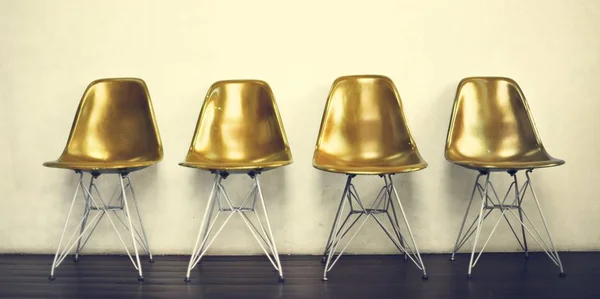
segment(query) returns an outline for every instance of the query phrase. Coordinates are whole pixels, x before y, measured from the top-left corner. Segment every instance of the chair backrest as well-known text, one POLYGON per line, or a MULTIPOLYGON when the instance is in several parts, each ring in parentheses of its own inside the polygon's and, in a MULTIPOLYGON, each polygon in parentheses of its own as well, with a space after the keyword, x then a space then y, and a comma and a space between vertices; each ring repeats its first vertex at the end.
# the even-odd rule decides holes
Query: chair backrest
POLYGON ((243 162, 267 160, 274 155, 283 156, 288 162, 292 160, 291 153, 283 126, 272 90, 266 82, 259 80, 227 80, 215 82, 209 89, 200 113, 192 142, 187 157, 197 155, 208 157, 213 161, 234 162, 243 162))
POLYGON ((332 86, 327 100, 315 149, 315 157, 321 153, 332 155, 341 160, 376 160, 385 159, 406 152, 416 151, 416 145, 411 135, 403 110, 400 97, 393 82, 385 76, 373 75, 358 75, 356 76, 344 76, 335 80, 332 86))
POLYGON ((66 161, 91 161, 104 162, 127 161, 133 162, 152 161, 161 161, 163 154, 161 140, 155 119, 152 105, 147 87, 143 80, 135 78, 111 78, 93 81, 87 88, 79 104, 65 150, 59 160, 66 161))
POLYGON ((544 150, 541 140, 538 134, 526 100, 518 84, 510 78, 498 77, 471 77, 464 79, 459 83, 449 126, 445 151, 446 158, 450 161, 469 159, 476 161, 508 160, 512 157, 525 154, 532 151, 544 150))

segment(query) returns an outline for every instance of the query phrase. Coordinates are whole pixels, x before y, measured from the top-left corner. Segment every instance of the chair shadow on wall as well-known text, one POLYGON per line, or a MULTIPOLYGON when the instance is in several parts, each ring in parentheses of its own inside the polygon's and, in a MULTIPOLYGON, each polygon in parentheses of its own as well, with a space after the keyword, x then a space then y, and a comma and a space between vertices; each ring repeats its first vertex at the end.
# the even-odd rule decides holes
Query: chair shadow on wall
MULTIPOLYGON (((55 188, 51 191, 55 193, 55 189, 59 189, 58 196, 58 203, 50 205, 54 211, 53 211, 47 215, 52 215, 55 220, 52 226, 47 223, 38 221, 40 231, 46 232, 48 248, 50 252, 54 253, 58 244, 56 241, 60 236, 60 230, 56 229, 64 225, 68 214, 69 206, 74 195, 74 190, 78 183, 78 175, 72 171, 57 171, 54 169, 48 169, 48 173, 56 177, 51 180, 54 181, 53 186, 65 186, 60 188, 55 188)), ((80 191, 74 204, 72 213, 75 217, 69 221, 69 231, 77 230, 77 222, 81 220, 81 214, 84 209, 84 197, 80 191)), ((34 212, 40 215, 44 214, 42 205, 34 205, 33 209, 40 209, 34 212)), ((25 205, 26 201, 20 201, 25 205)))
MULTIPOLYGON (((295 166, 292 163, 291 165, 282 167, 265 172, 261 176, 261 187, 271 222, 274 231, 275 237, 278 242, 276 245, 282 244, 283 236, 281 229, 285 230, 285 226, 286 222, 284 218, 285 206, 291 201, 287 192, 286 183, 286 179, 289 168, 295 166)), ((281 251, 279 255, 283 254, 281 251)))
POLYGON ((436 140, 435 146, 436 148, 435 154, 442 158, 437 160, 441 162, 440 169, 442 173, 441 177, 443 181, 440 187, 439 194, 443 194, 443 197, 438 199, 446 216, 444 218, 448 224, 446 242, 448 243, 446 252, 451 252, 454 246, 456 235, 459 230, 462 218, 469 201, 469 196, 472 189, 476 173, 462 167, 452 164, 445 159, 444 154, 449 124, 454 102, 456 91, 456 82, 447 85, 441 92, 436 101, 432 103, 430 111, 438 111, 440 121, 436 126, 437 129, 434 136, 436 140))
MULTIPOLYGON (((469 202, 470 194, 472 190, 474 181, 476 177, 476 172, 469 170, 446 161, 443 168, 444 176, 449 179, 444 180, 445 184, 444 194, 447 194, 447 199, 442 199, 448 202, 449 212, 451 216, 449 219, 450 223, 449 232, 453 239, 455 238, 460 226, 460 222, 463 217, 469 202)), ((472 208, 480 205, 475 201, 480 198, 476 196, 473 200, 472 208)), ((454 245, 454 239, 453 241, 452 248, 454 245)))
POLYGON ((146 207, 159 207, 163 201, 160 197, 160 192, 157 192, 160 187, 158 175, 162 167, 161 163, 157 163, 157 164, 142 170, 134 172, 131 175, 132 184, 134 185, 137 198, 140 205, 140 211, 143 218, 146 214, 158 210, 154 208, 143 208, 146 207))
POLYGON ((158 230, 153 228, 157 223, 151 220, 164 218, 164 211, 160 207, 164 204, 166 199, 161 197, 166 193, 164 192, 160 192, 160 187, 165 185, 160 182, 164 179, 159 177, 162 169, 164 167, 161 162, 150 167, 132 173, 130 178, 135 189, 139 212, 144 223, 144 227, 149 239, 150 246, 152 249, 152 240, 156 240, 160 237, 152 232, 158 232, 158 230))

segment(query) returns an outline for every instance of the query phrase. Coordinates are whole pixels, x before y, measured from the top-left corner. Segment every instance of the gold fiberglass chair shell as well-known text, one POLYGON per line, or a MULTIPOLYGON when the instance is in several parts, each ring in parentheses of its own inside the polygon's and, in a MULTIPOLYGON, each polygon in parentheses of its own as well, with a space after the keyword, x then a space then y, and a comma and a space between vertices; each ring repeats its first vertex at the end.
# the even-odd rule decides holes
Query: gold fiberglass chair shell
POLYGON ((324 112, 320 130, 314 153, 313 167, 325 171, 346 174, 347 178, 345 187, 325 249, 322 260, 325 265, 323 280, 327 280, 327 274, 339 259, 358 232, 370 217, 376 221, 394 244, 404 255, 405 259, 411 259, 419 269, 423 271, 423 279, 428 277, 403 208, 392 180, 392 174, 411 172, 423 169, 428 166, 420 155, 405 118, 400 98, 393 82, 385 76, 372 75, 343 76, 335 80, 331 88, 324 112), (352 182, 355 175, 378 175, 384 179, 384 184, 372 205, 367 206, 363 204, 352 182), (358 228, 343 248, 338 253, 338 246, 356 223, 358 228), (403 219, 403 224, 398 221, 397 210, 399 210, 403 219), (385 225, 388 221, 391 230, 385 225))
POLYGON ((147 238, 143 227, 129 173, 148 167, 162 160, 163 153, 160 136, 158 131, 150 98, 146 85, 143 80, 134 78, 112 78, 93 81, 87 88, 80 102, 66 146, 58 160, 44 163, 44 166, 74 170, 80 176, 52 266, 50 280, 55 280, 54 272, 74 247, 76 251, 74 261, 79 261, 79 254, 104 216, 108 218, 139 275, 138 280, 143 281, 142 271, 137 242, 149 256, 150 262, 153 262, 147 238), (94 181, 102 174, 117 174, 120 180, 115 190, 116 198, 110 198, 108 202, 102 199, 94 181), (74 232, 62 247, 74 204, 80 189, 85 201, 84 215, 79 223, 78 233, 74 232), (135 257, 131 255, 117 228, 118 222, 122 223, 131 235, 135 257), (132 224, 131 203, 136 211, 136 225, 132 224), (84 173, 90 173, 89 185, 83 183, 84 173), (127 189, 129 193, 132 200, 128 200, 127 189))
POLYGON ((214 181, 197 239, 189 263, 185 280, 189 283, 191 270, 196 266, 233 214, 239 214, 278 273, 280 282, 284 281, 282 269, 262 193, 259 176, 262 172, 293 163, 292 156, 278 110, 273 93, 266 82, 258 80, 230 80, 216 82, 210 87, 203 104, 190 148, 184 162, 180 163, 181 166, 202 169, 214 173, 214 181), (228 195, 222 182, 229 174, 246 174, 255 181, 250 192, 240 204, 235 204, 228 195), (228 213, 228 216, 214 235, 210 236, 220 213, 228 213), (255 214, 256 225, 247 214, 255 214), (263 221, 257 212, 262 210, 263 221), (260 206, 255 206, 258 200, 260 206))
POLYGON ((455 254, 474 233, 475 237, 467 275, 471 278, 471 272, 501 220, 504 219, 528 258, 526 231, 560 269, 561 276, 564 275, 562 264, 551 237, 529 174, 536 168, 549 167, 565 164, 563 160, 554 158, 547 153, 538 134, 526 100, 519 86, 512 79, 500 77, 472 77, 464 79, 459 83, 449 127, 444 157, 450 162, 479 172, 475 182, 467 209, 459 231, 452 255, 451 260, 455 259, 455 254), (530 190, 540 216, 544 224, 544 237, 535 227, 521 205, 527 190, 530 190), (491 172, 506 172, 514 179, 504 197, 500 199, 490 179, 491 172), (499 210, 501 214, 479 253, 475 255, 483 223, 493 210, 499 210), (466 231, 464 230, 467 217, 476 192, 482 197, 482 203, 478 215, 466 231), (526 179, 523 185, 518 185, 517 172, 524 170, 526 179), (518 224, 514 228, 506 215, 511 215, 518 224), (480 177, 485 177, 485 183, 480 183, 480 177))

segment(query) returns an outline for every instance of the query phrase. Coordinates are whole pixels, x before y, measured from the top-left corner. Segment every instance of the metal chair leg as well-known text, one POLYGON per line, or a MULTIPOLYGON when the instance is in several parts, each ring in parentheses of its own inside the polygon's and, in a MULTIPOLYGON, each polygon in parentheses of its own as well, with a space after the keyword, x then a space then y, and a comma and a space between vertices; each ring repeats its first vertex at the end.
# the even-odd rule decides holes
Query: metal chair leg
POLYGON ((209 225, 210 219, 207 221, 208 216, 214 208, 213 204, 215 200, 215 194, 217 187, 217 185, 220 179, 219 175, 215 174, 214 182, 209 197, 199 231, 190 259, 187 270, 185 280, 186 282, 190 282, 190 275, 191 271, 199 261, 200 254, 204 248, 203 248, 208 236, 208 233, 211 226, 209 225), (202 240, 202 245, 198 248, 201 238, 202 240))
POLYGON ((147 260, 151 263, 154 263, 153 255, 152 254, 147 236, 143 223, 140 211, 139 210, 137 199, 131 180, 129 176, 126 177, 127 181, 127 187, 128 185, 131 192, 133 205, 135 209, 137 215, 137 219, 139 223, 142 235, 140 236, 141 242, 144 248, 147 252, 149 256, 149 260, 147 260))
MULTIPOLYGON (((83 234, 83 231, 86 225, 87 219, 89 215, 90 211, 90 200, 88 196, 86 196, 85 199, 85 203, 83 217, 83 221, 80 228, 80 234, 83 234)), ((80 239, 77 244, 76 249, 75 257, 74 258, 74 262, 78 262, 79 261, 79 257, 80 251, 82 248, 82 239, 80 239)), ((94 176, 92 176, 91 175, 88 189, 91 189, 93 184, 94 176)))
POLYGON ((121 186, 122 196, 124 203, 125 210, 126 216, 128 220, 130 232, 136 258, 137 267, 139 275, 138 281, 143 281, 144 279, 138 250, 132 222, 132 218, 129 210, 129 206, 127 198, 124 184, 123 179, 126 176, 120 175, 119 177, 121 186))
POLYGON ((472 268, 474 267, 474 261, 475 251, 478 241, 480 234, 483 221, 483 214, 485 206, 487 200, 488 184, 490 176, 489 172, 488 174, 487 172, 486 176, 484 192, 482 199, 481 207, 480 209, 475 236, 475 239, 469 262, 468 277, 471 277, 472 268))
POLYGON ((322 258, 321 262, 324 263, 327 261, 327 254, 332 244, 333 239, 332 239, 334 235, 335 225, 340 217, 343 207, 344 202, 345 204, 345 198, 347 194, 350 182, 351 182, 352 178, 351 176, 348 176, 347 180, 341 200, 336 213, 335 219, 330 232, 325 248, 322 258))
MULTIPOLYGON (((516 173, 515 173, 513 174, 512 175, 513 179, 515 188, 515 195, 518 199, 518 209, 520 221, 523 222, 523 216, 522 203, 523 197, 520 196, 519 187, 516 173)), ((529 255, 527 241, 526 235, 525 228, 522 224, 521 226, 521 230, 523 243, 522 245, 525 253, 525 258, 528 259, 529 255)))
POLYGON ((409 223, 399 197, 396 189, 392 181, 391 175, 388 175, 389 185, 391 185, 393 191, 397 202, 403 217, 402 217, 409 233, 410 239, 414 246, 414 250, 416 254, 418 261, 414 261, 417 266, 423 271, 423 280, 428 278, 424 263, 420 254, 413 234, 409 223))
POLYGON ((323 275, 322 280, 327 281, 327 274, 332 257, 335 255, 335 251, 342 231, 343 226, 340 225, 342 212, 344 210, 347 198, 347 192, 349 192, 349 187, 351 183, 352 178, 350 175, 347 180, 337 213, 331 230, 330 237, 328 241, 324 252, 325 262, 325 266, 323 275))
POLYGON ((548 256, 560 269, 560 275, 564 276, 563 266, 548 229, 546 221, 533 188, 530 175, 531 170, 526 170, 526 182, 520 187, 517 180, 516 171, 508 173, 513 177, 513 181, 508 189, 503 199, 499 198, 489 178, 489 172, 486 176, 486 182, 484 186, 478 184, 479 175, 475 185, 474 190, 479 190, 482 201, 479 214, 475 219, 472 225, 463 233, 464 224, 468 215, 468 208, 460 230, 453 251, 452 260, 454 255, 468 240, 475 232, 475 240, 473 246, 469 263, 468 276, 471 277, 473 268, 474 268, 499 224, 503 218, 511 230, 517 241, 528 257, 527 233, 537 243, 548 256), (543 237, 539 230, 535 227, 523 208, 522 203, 527 190, 530 189, 538 211, 543 222, 546 237, 543 237), (482 226, 490 213, 495 210, 499 210, 501 213, 487 238, 479 252, 476 255, 476 249, 479 239, 482 226), (518 222, 521 227, 521 238, 520 238, 507 217, 507 214, 512 216, 513 219, 518 222), (514 188, 514 197, 511 201, 507 202, 508 197, 512 188, 514 188), (548 239, 548 243, 543 239, 548 239), (517 213, 513 212, 516 208, 517 213))
POLYGON ((278 273, 280 282, 284 282, 282 267, 275 242, 274 237, 262 191, 258 177, 259 173, 251 173, 250 175, 254 181, 254 186, 239 206, 234 205, 221 182, 222 177, 229 174, 216 174, 214 183, 204 215, 201 226, 190 260, 186 274, 185 281, 190 282, 190 278, 191 270, 197 265, 231 218, 235 214, 239 215, 275 269, 278 273), (217 230, 214 235, 211 234, 221 212, 229 214, 217 230), (265 224, 257 211, 256 202, 260 202, 260 206, 265 224), (253 213, 256 220, 256 225, 246 214, 253 213))
POLYGON ((554 254, 556 264, 560 267, 560 276, 563 277, 565 276, 564 269, 557 250, 552 239, 545 217, 543 213, 538 199, 531 181, 530 174, 533 170, 527 170, 526 173, 527 180, 531 189, 531 192, 535 201, 538 211, 542 219, 545 230, 551 247, 549 248, 550 252, 553 252, 554 254))
POLYGON ((55 270, 58 266, 61 263, 56 263, 59 259, 59 255, 62 243, 63 243, 64 236, 70 219, 74 204, 76 200, 79 189, 82 182, 83 174, 84 173, 79 172, 79 178, 75 192, 67 216, 59 242, 53 261, 51 268, 51 272, 49 278, 49 280, 54 280, 55 278, 54 274, 55 270))
MULTIPOLYGON (((468 204, 457 236, 450 260, 453 261, 455 260, 455 255, 461 246, 459 246, 459 245, 463 231, 473 200, 478 185, 479 179, 482 175, 483 174, 479 174, 476 178, 468 204)), ((468 229, 467 232, 469 231, 468 229)))
MULTIPOLYGON (((117 206, 111 205, 113 198, 107 205, 102 199, 93 182, 96 177, 91 177, 89 187, 84 186, 83 181, 83 172, 76 172, 80 175, 69 211, 51 268, 49 280, 55 280, 55 270, 64 260, 72 249, 75 248, 75 260, 77 262, 80 252, 92 235, 101 219, 106 216, 111 224, 126 252, 138 273, 138 280, 143 282, 143 277, 139 255, 137 248, 137 242, 144 244, 143 247, 149 249, 146 239, 139 240, 135 238, 136 229, 133 223, 125 190, 124 179, 128 179, 126 174, 118 174, 120 178, 120 197, 123 201, 123 206, 117 206), (71 216, 75 201, 80 190, 82 190, 84 195, 85 203, 84 213, 78 225, 78 229, 74 231, 65 243, 65 235, 71 216), (117 218, 124 224, 118 215, 116 211, 123 211, 128 221, 128 225, 124 226, 131 234, 131 240, 133 244, 135 256, 135 261, 129 251, 112 217, 108 211, 114 212, 117 218), (92 194, 92 190, 96 190, 98 201, 92 194), (96 212, 89 220, 90 212, 96 212)), ((138 218, 142 231, 144 230, 141 220, 141 216, 138 211, 138 218)))
POLYGON ((327 274, 339 260, 353 240, 369 218, 373 218, 392 242, 404 256, 406 260, 411 260, 419 269, 423 271, 423 279, 427 279, 427 273, 402 205, 397 192, 394 186, 390 175, 382 175, 385 184, 373 203, 369 207, 365 207, 352 183, 352 176, 348 177, 336 216, 324 252, 324 261, 325 265, 322 280, 328 280, 327 274), (364 216, 357 229, 350 235, 349 239, 340 251, 338 252, 337 248, 349 233, 362 216, 364 216), (397 215, 397 211, 401 211, 403 222, 408 233, 408 238, 402 235, 397 215), (342 216, 345 212, 346 206, 350 207, 346 218, 342 221, 342 216), (383 222, 389 221, 390 231, 383 222), (353 222, 349 220, 353 215, 357 215, 353 222), (377 215, 384 215, 383 219, 378 218, 377 215), (397 200, 392 200, 394 196, 397 200))
MULTIPOLYGON (((264 201, 264 197, 262 191, 258 177, 258 175, 254 176, 254 177, 258 193, 266 222, 268 233, 267 238, 271 241, 272 253, 276 261, 277 265, 276 269, 279 273, 279 282, 284 282, 284 278, 281 264, 279 255, 276 246, 276 244, 268 215, 268 212, 264 201)), ((258 220, 258 214, 257 217, 258 220)), ((259 221, 260 224, 260 218, 259 221)), ((262 223, 261 226, 262 228, 262 223)), ((264 227, 263 230, 264 232, 264 227)))

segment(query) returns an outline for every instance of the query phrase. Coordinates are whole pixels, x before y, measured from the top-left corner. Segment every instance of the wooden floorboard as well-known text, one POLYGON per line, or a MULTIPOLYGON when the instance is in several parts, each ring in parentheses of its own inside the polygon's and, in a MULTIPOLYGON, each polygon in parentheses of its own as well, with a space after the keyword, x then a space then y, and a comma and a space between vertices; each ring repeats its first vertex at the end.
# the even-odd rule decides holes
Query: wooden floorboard
POLYGON ((429 299, 438 298, 600 298, 600 253, 561 253, 567 276, 560 279, 558 269, 544 253, 533 253, 526 261, 522 253, 484 254, 473 272, 473 277, 469 280, 466 275, 469 255, 459 254, 456 261, 450 262, 447 255, 422 255, 430 278, 422 281, 420 271, 410 262, 405 262, 401 256, 343 256, 331 271, 327 282, 321 282, 323 266, 317 256, 282 256, 285 284, 278 283, 277 275, 266 258, 257 256, 245 257, 208 257, 192 272, 190 284, 183 281, 188 261, 186 256, 157 256, 154 263, 143 262, 145 281, 138 284, 137 274, 128 258, 121 256, 81 256, 79 264, 67 259, 56 271, 56 280, 49 282, 48 277, 52 256, 46 255, 0 255, 0 298, 304 298, 425 298, 429 299))

